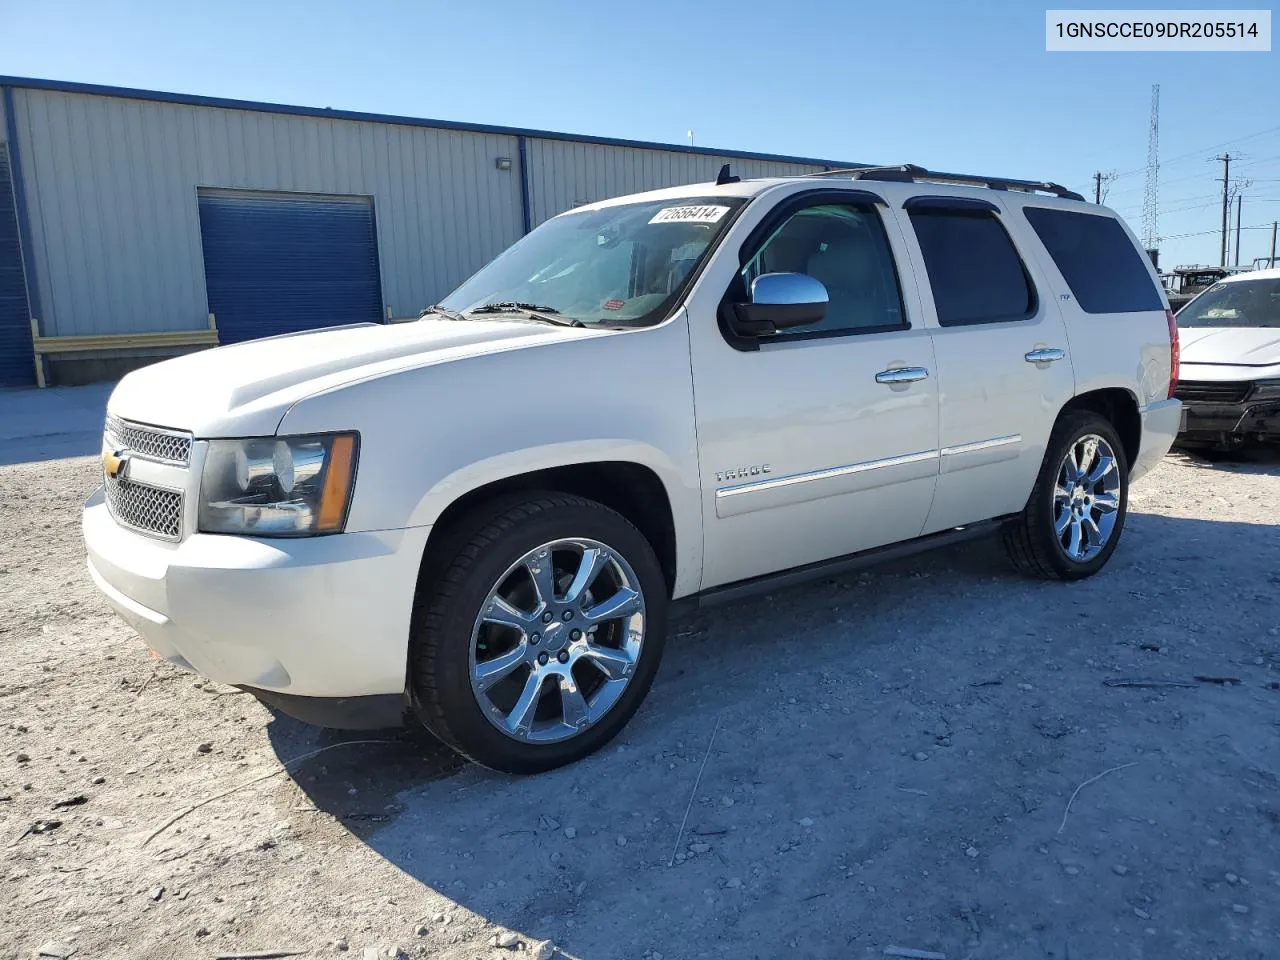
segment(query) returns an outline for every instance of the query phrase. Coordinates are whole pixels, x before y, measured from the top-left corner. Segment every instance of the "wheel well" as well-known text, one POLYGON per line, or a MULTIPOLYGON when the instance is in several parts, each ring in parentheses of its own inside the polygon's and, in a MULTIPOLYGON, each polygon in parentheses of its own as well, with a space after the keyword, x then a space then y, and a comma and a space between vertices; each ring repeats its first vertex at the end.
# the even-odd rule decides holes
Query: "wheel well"
POLYGON ((575 495, 601 503, 625 517, 645 536, 653 548, 664 574, 669 592, 674 588, 676 569, 676 535, 670 501, 660 479, 650 468, 631 462, 611 461, 576 464, 532 472, 501 479, 468 492, 448 506, 434 524, 427 543, 423 563, 424 569, 446 541, 448 532, 465 515, 488 501, 522 491, 556 491, 575 495))
POLYGON ((1124 447, 1126 458, 1131 469, 1139 454, 1142 425, 1136 401, 1128 390, 1121 388, 1106 388, 1080 394, 1067 403, 1063 409, 1064 413, 1071 410, 1088 410, 1099 414, 1107 419, 1115 428, 1124 447))

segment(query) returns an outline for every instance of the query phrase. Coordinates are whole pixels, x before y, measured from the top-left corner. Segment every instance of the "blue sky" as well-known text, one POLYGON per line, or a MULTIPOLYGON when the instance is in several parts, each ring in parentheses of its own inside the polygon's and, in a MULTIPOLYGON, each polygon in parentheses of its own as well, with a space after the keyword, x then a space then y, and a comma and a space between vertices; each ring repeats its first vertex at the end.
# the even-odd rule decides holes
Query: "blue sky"
POLYGON ((1002 2, 877 3, 650 0, 641 4, 567 0, 341 3, 330 0, 229 0, 201 5, 143 1, 0 0, 0 73, 684 143, 689 128, 701 145, 860 161, 913 162, 939 169, 1054 180, 1091 193, 1093 171, 1116 172, 1107 200, 1140 232, 1151 83, 1162 84, 1160 219, 1162 263, 1217 262, 1221 165, 1207 159, 1225 149, 1242 157, 1233 169, 1254 182, 1244 190, 1243 225, 1242 257, 1246 261, 1269 252, 1271 220, 1280 219, 1280 112, 1274 108, 1280 53, 1046 53, 1043 5, 1002 2))

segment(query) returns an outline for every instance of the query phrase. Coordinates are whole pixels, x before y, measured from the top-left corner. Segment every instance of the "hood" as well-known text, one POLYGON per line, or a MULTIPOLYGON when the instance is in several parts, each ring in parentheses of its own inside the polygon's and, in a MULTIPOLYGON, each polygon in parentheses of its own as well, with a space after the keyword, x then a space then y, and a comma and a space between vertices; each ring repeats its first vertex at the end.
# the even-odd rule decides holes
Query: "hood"
POLYGON ((1280 364, 1280 328, 1232 327, 1187 327, 1179 329, 1181 363, 1261 367, 1280 364))
POLYGON ((122 379, 108 401, 108 411, 125 419, 190 431, 198 438, 273 434, 289 407, 308 396, 358 381, 417 367, 488 353, 607 333, 602 331, 509 320, 454 321, 430 319, 394 325, 360 324, 268 338, 187 354, 134 371, 122 379))

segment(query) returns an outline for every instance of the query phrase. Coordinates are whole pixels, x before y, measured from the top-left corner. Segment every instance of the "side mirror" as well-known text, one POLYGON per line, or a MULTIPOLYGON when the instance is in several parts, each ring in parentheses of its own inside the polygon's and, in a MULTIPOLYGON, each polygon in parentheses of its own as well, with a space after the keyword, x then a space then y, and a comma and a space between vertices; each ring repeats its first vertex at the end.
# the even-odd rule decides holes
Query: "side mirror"
POLYGON ((799 273, 767 273, 756 278, 751 285, 751 302, 734 304, 737 333, 747 336, 769 336, 782 330, 817 323, 825 318, 829 301, 826 289, 820 281, 810 275, 799 273))

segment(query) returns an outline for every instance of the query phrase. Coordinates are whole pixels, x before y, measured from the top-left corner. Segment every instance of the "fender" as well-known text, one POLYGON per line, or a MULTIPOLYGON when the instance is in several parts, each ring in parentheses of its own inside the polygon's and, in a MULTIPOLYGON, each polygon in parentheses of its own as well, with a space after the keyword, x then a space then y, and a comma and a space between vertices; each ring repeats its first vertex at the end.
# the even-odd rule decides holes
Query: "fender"
POLYGON ((440 479, 419 501, 411 517, 410 526, 432 526, 450 505, 471 492, 489 484, 548 469, 602 462, 633 463, 650 469, 660 480, 671 506, 676 535, 676 572, 674 593, 676 597, 697 591, 701 579, 702 559, 702 512, 700 491, 695 478, 685 475, 669 457, 651 445, 623 439, 599 439, 556 443, 499 454, 463 465, 440 479))

